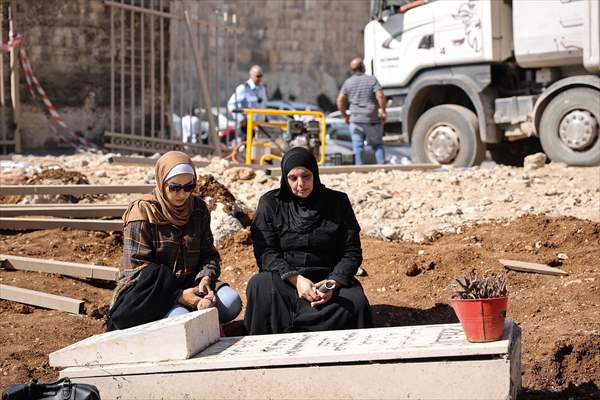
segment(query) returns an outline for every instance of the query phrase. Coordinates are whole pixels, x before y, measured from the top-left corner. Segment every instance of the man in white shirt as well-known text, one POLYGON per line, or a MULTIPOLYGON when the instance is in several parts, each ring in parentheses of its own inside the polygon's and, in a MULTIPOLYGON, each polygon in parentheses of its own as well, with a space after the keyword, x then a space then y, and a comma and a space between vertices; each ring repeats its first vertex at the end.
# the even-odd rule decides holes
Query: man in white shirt
MULTIPOLYGON (((230 98, 228 102, 228 111, 236 116, 239 128, 238 134, 241 141, 245 141, 246 137, 246 116, 242 113, 234 113, 233 111, 237 109, 252 108, 266 108, 267 94, 265 86, 261 83, 264 74, 262 69, 259 65, 254 65, 250 68, 249 75, 249 79, 245 82, 237 86, 235 91, 230 98)), ((255 115, 253 121, 265 121, 265 115, 255 115)))

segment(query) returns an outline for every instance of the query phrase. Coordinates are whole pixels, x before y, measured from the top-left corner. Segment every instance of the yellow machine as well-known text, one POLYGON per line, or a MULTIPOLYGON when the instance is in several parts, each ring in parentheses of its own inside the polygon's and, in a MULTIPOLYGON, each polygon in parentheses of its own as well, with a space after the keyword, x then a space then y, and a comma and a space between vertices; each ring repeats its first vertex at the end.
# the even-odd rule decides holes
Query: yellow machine
POLYGON ((326 124, 325 116, 322 112, 293 110, 255 109, 243 109, 242 111, 247 117, 247 130, 245 154, 245 164, 251 164, 257 161, 262 166, 266 160, 281 160, 284 152, 293 147, 305 147, 314 152, 320 166, 325 162, 326 124), (254 121, 255 115, 263 115, 272 117, 270 121, 254 121), (270 135, 267 130, 259 127, 272 128, 277 128, 278 132, 270 135), (277 116, 284 117, 297 116, 301 119, 283 118, 277 120, 277 116), (266 137, 258 138, 262 135, 255 136, 255 127, 259 134, 263 132, 266 137))

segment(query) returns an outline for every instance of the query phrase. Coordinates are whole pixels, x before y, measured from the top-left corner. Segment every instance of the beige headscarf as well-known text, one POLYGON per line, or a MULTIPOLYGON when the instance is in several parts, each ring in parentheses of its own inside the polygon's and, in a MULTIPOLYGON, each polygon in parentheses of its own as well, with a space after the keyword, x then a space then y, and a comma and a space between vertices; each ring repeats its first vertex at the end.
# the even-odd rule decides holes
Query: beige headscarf
POLYGON ((143 220, 159 225, 172 224, 178 226, 182 226, 187 223, 192 212, 194 203, 192 196, 189 197, 187 201, 180 206, 176 206, 169 202, 166 193, 167 188, 164 181, 171 169, 180 164, 189 164, 193 167, 193 163, 191 159, 187 154, 177 151, 169 151, 159 158, 155 167, 155 172, 156 186, 151 194, 145 195, 140 199, 135 200, 131 202, 123 216, 124 225, 127 225, 129 222, 143 220))

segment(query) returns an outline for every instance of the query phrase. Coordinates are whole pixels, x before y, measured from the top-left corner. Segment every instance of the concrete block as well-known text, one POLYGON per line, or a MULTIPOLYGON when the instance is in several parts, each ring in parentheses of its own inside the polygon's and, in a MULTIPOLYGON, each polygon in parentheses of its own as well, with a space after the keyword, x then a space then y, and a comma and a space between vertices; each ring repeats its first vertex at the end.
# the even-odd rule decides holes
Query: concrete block
POLYGON ((83 366, 97 366, 109 364, 153 362, 171 360, 185 360, 219 340, 220 334, 217 308, 211 308, 204 310, 198 311, 172 318, 168 318, 123 330, 108 332, 91 337, 49 354, 50 365, 54 367, 83 366))
POLYGON ((315 398, 320 400, 331 399, 395 399, 448 400, 500 400, 517 399, 510 396, 510 383, 507 378, 510 367, 510 360, 495 359, 495 360, 440 361, 405 363, 387 363, 310 366, 299 366, 284 368, 266 368, 143 375, 79 378, 74 378, 74 382, 94 384, 99 389, 103 400, 127 398, 131 400, 140 399, 282 399, 315 398))
POLYGON ((298 393, 305 393, 307 385, 315 391, 309 394, 320 399, 362 398, 367 399, 515 399, 520 386, 520 328, 510 321, 505 326, 504 337, 500 341, 488 343, 468 343, 459 324, 402 327, 223 338, 189 360, 148 363, 134 363, 93 367, 69 368, 61 372, 61 376, 68 376, 77 382, 91 383, 99 387, 103 399, 119 398, 144 399, 164 398, 265 399, 275 398, 288 399, 298 398, 298 393))

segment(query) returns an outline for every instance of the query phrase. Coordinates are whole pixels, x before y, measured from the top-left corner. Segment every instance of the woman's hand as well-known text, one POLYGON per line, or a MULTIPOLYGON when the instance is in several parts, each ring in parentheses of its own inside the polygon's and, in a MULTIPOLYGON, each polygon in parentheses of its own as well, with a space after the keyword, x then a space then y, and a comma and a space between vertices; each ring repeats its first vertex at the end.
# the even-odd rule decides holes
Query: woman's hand
POLYGON ((189 309, 196 309, 197 305, 201 298, 198 294, 198 287, 193 287, 184 290, 178 299, 178 303, 189 309))
POLYGON ((333 284, 333 289, 328 290, 323 293, 317 290, 315 291, 319 298, 318 300, 311 302, 311 307, 315 307, 326 303, 331 300, 334 292, 339 286, 335 280, 323 280, 315 284, 315 288, 318 288, 327 283, 330 285, 333 284))
POLYGON ((299 298, 303 298, 309 302, 319 301, 320 296, 316 294, 313 283, 310 279, 306 278, 301 275, 295 275, 287 278, 289 282, 293 284, 296 288, 297 292, 299 298))
POLYGON ((215 300, 215 296, 214 292, 211 287, 211 278, 208 276, 204 276, 200 281, 198 285, 198 291, 201 293, 205 293, 207 294, 202 297, 211 300, 213 303, 215 300))

